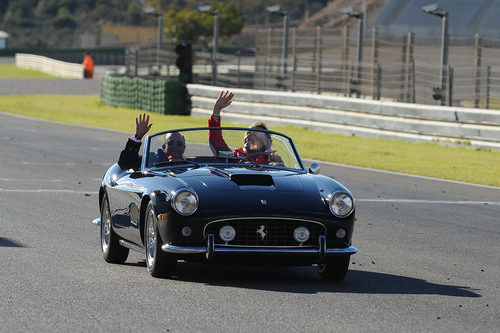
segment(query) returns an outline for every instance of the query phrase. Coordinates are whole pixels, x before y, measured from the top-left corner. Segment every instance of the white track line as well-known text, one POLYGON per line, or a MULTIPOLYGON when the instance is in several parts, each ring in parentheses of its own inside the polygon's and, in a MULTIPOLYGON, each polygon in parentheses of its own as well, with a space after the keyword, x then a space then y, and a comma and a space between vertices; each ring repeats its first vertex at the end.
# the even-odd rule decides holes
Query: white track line
POLYGON ((33 194, 40 193, 55 193, 74 194, 98 194, 98 192, 94 191, 69 190, 67 189, 4 189, 0 188, 0 194, 1 192, 12 193, 35 193, 33 194))
POLYGON ((375 199, 356 199, 356 202, 365 202, 398 203, 405 203, 428 204, 447 204, 470 205, 492 205, 496 206, 496 205, 500 206, 500 202, 476 201, 462 201, 440 200, 430 200, 408 199, 386 199, 379 198, 375 199))
POLYGON ((9 181, 24 182, 63 182, 63 180, 59 179, 24 179, 20 178, 18 179, 4 178, 0 178, 0 181, 11 182, 9 181))
MULTIPOLYGON (((462 201, 440 200, 430 200, 408 199, 381 199, 383 198, 371 199, 367 198, 365 199, 356 199, 356 202, 364 202, 387 203, 405 203, 428 204, 441 204, 464 205, 485 205, 500 206, 500 202, 472 201, 462 201)), ((30 193, 34 194, 53 193, 78 194, 98 194, 98 191, 88 191, 65 189, 6 189, 0 188, 0 193, 30 193)))

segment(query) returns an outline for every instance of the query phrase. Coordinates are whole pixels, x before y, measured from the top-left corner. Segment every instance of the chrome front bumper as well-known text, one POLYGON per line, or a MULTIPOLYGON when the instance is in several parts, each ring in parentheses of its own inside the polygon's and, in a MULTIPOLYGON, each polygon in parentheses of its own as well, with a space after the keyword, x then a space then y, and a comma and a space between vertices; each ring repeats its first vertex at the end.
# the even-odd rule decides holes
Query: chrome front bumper
POLYGON ((352 246, 345 248, 326 248, 326 236, 319 236, 318 241, 318 248, 302 248, 298 247, 292 248, 253 247, 237 247, 215 246, 213 234, 208 234, 207 247, 189 247, 166 244, 161 247, 163 251, 170 253, 183 254, 205 254, 208 259, 212 258, 215 253, 226 254, 300 254, 317 255, 320 259, 328 255, 354 255, 358 250, 352 246))

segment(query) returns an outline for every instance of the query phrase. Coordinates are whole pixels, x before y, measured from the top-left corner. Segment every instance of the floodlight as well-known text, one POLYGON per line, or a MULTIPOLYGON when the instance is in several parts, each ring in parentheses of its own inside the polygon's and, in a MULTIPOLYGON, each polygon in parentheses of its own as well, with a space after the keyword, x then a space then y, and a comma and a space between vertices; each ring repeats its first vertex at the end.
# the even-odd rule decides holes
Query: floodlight
POLYGON ((210 5, 202 5, 204 6, 199 6, 198 9, 200 12, 206 12, 211 10, 212 6, 210 5))
POLYGON ((280 11, 280 6, 278 5, 273 5, 275 6, 270 6, 266 7, 266 10, 271 13, 275 13, 280 11))
POLYGON ((430 4, 422 7, 420 8, 426 13, 431 13, 437 10, 438 8, 438 7, 437 3, 432 3, 434 4, 430 4))
POLYGON ((353 7, 345 7, 341 9, 340 8, 340 12, 343 14, 350 14, 354 11, 353 7))

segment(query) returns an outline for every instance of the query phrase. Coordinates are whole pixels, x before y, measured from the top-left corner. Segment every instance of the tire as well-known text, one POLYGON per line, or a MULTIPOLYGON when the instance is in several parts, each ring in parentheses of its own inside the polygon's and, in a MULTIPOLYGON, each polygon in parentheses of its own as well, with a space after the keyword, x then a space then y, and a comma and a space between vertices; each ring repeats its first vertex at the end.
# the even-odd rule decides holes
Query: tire
POLYGON ((111 220, 111 215, 107 195, 104 195, 101 206, 101 222, 100 226, 101 244, 101 248, 103 256, 105 261, 109 263, 119 264, 123 264, 126 260, 129 253, 129 249, 124 247, 119 244, 119 237, 113 230, 111 220))
POLYGON ((173 254, 166 253, 161 249, 162 243, 158 231, 156 214, 155 213, 153 204, 150 202, 148 205, 145 216, 146 220, 144 233, 146 253, 146 266, 151 276, 161 278, 166 278, 171 277, 175 270, 177 259, 173 254))
POLYGON ((340 281, 344 279, 348 271, 350 260, 350 256, 339 256, 337 257, 328 258, 325 263, 318 264, 318 270, 319 274, 323 279, 331 281, 340 281))

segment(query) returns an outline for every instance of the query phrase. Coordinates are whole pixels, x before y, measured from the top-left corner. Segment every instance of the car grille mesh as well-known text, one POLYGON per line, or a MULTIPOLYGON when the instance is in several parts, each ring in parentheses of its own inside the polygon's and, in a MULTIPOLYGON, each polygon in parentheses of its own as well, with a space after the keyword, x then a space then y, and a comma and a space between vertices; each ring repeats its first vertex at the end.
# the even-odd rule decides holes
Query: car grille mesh
POLYGON ((326 228, 321 224, 312 222, 283 219, 275 219, 258 218, 254 219, 240 219, 220 221, 210 223, 206 226, 205 235, 210 234, 214 235, 215 244, 222 245, 227 244, 219 237, 219 232, 220 228, 226 225, 230 225, 236 229, 236 236, 234 240, 228 243, 229 245, 250 246, 264 246, 268 247, 287 246, 299 246, 299 244, 294 238, 293 234, 295 229, 302 226, 308 228, 310 232, 310 236, 308 240, 301 245, 304 246, 318 245, 318 237, 321 235, 326 235, 326 228), (262 230, 266 233, 263 239, 257 230, 262 230))

